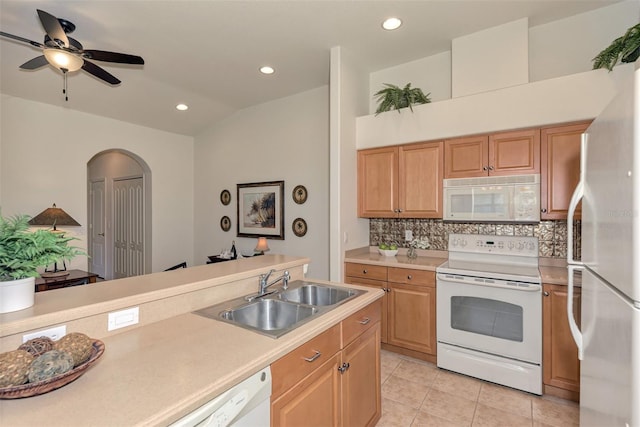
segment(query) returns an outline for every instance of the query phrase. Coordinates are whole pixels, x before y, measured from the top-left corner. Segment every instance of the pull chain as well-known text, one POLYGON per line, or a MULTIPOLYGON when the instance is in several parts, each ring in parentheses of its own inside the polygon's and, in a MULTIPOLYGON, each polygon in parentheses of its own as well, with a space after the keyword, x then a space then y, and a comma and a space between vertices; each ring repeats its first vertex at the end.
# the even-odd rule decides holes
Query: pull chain
POLYGON ((68 70, 64 68, 61 68, 61 69, 63 73, 63 94, 66 102, 68 102, 68 98, 67 81, 67 76, 68 70))

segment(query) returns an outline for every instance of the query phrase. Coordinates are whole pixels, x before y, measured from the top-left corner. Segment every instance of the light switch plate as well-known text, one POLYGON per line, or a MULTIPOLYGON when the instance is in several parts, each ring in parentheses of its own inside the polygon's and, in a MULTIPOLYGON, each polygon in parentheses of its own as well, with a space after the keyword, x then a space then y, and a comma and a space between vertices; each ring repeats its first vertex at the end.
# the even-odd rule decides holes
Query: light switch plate
POLYGON ((139 323, 139 307, 135 307, 115 312, 108 313, 108 331, 116 330, 121 328, 139 323))
POLYGON ((63 325, 55 327, 23 335, 22 342, 26 342, 31 339, 36 338, 43 337, 47 337, 55 341, 63 337, 66 333, 66 325, 63 325))
POLYGON ((413 238, 413 234, 412 230, 405 230, 405 241, 411 241, 413 238))

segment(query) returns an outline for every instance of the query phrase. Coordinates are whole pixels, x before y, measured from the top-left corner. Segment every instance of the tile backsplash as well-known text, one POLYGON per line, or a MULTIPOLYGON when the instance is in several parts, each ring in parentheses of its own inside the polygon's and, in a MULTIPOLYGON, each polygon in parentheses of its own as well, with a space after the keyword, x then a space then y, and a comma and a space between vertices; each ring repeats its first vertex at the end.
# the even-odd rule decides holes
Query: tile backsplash
MULTIPOLYGON (((539 257, 566 258, 567 250, 567 221, 542 221, 536 224, 513 224, 445 222, 440 219, 370 219, 370 233, 369 242, 370 246, 376 246, 381 243, 394 243, 401 247, 408 247, 409 242, 404 241, 405 230, 412 230, 414 239, 428 240, 431 250, 448 250, 448 234, 454 233, 519 236, 531 236, 538 237, 539 243, 539 257)), ((573 226, 574 238, 574 256, 579 260, 581 251, 580 238, 581 226, 580 221, 574 221, 573 226)))

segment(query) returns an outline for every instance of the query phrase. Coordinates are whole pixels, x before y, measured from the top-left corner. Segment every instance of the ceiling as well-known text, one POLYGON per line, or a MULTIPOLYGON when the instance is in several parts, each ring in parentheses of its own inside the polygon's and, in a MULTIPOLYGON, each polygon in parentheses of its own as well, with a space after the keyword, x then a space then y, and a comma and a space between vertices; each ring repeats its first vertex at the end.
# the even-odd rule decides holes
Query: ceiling
POLYGON ((1 0, 0 5, 0 30, 42 43, 44 34, 36 8, 73 22, 77 28, 71 35, 87 48, 141 55, 145 60, 144 67, 95 62, 123 81, 119 86, 110 86, 82 71, 70 74, 68 80, 68 101, 64 102, 62 73, 50 66, 33 71, 18 70, 21 64, 39 55, 39 48, 0 38, 0 93, 103 116, 184 135, 194 135, 241 109, 329 84, 330 48, 339 46, 353 54, 364 72, 368 73, 449 50, 451 39, 528 16, 530 27, 612 4, 619 0, 499 0, 495 1, 463 0, 383 1, 371 0, 313 1, 235 0, 117 1, 111 0, 49 1, 1 0), (381 29, 381 21, 390 15, 403 19, 403 27, 391 32, 381 29), (277 71, 269 76, 259 74, 258 67, 271 65, 277 71), (189 104, 189 111, 180 112, 174 108, 179 103, 189 104))

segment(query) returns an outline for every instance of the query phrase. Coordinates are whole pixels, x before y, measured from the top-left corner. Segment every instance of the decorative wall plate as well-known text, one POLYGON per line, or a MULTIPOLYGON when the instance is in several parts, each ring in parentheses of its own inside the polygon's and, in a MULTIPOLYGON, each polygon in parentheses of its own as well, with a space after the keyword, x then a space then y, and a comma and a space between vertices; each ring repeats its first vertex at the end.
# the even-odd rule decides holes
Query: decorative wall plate
POLYGON ((231 195, 229 191, 230 190, 223 190, 220 195, 220 199, 223 205, 227 205, 230 203, 231 199, 231 195))
POLYGON ((302 185, 298 185, 293 189, 292 196, 293 200, 298 204, 302 204, 306 202, 308 195, 308 193, 306 187, 302 185))
POLYGON ((297 218, 293 221, 292 225, 292 229, 295 235, 299 237, 300 237, 304 236, 307 232, 307 224, 305 220, 301 218, 297 218))
POLYGON ((220 225, 222 230, 226 232, 230 230, 231 225, 231 221, 229 217, 227 216, 223 216, 220 221, 220 225))

